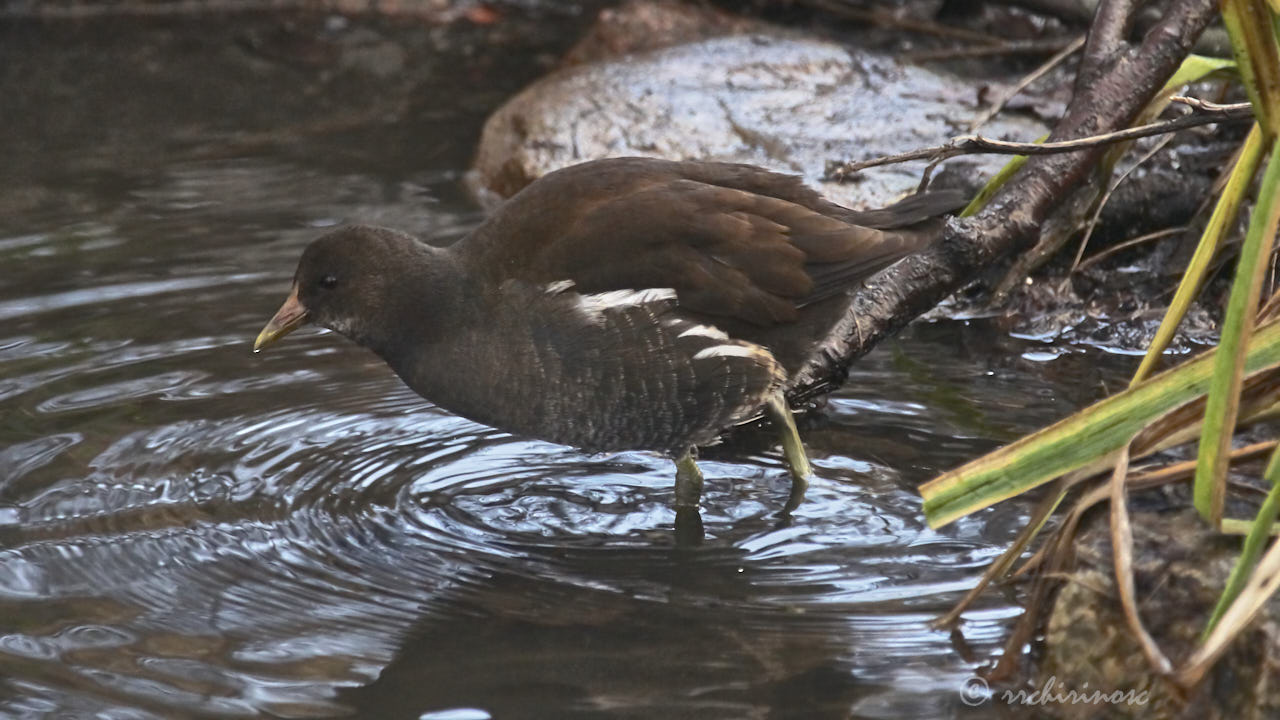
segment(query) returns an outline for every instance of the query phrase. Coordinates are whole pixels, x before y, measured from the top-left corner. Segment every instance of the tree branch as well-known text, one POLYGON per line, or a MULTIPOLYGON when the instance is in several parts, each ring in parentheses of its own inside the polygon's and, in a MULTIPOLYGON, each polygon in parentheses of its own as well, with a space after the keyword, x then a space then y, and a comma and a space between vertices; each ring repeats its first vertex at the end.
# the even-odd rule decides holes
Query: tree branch
POLYGON ((1113 0, 1100 3, 1096 10, 1084 51, 1084 63, 1078 77, 1082 79, 1088 74, 1103 71, 1108 64, 1116 58, 1123 49, 1127 49, 1126 36, 1133 20, 1134 0, 1113 0))
MULTIPOLYGON (((850 361, 972 279, 992 262, 1036 239, 1040 225, 1075 186, 1087 180, 1104 153, 1104 146, 1096 145, 1069 153, 1031 157, 1015 179, 999 190, 983 211, 971 218, 948 220, 942 239, 932 247, 901 262, 871 280, 851 297, 846 315, 817 355, 793 376, 791 394, 796 401, 812 397, 842 382, 850 361)), ((1129 2, 1104 2, 1096 15, 1104 24, 1097 39, 1085 46, 1091 54, 1081 60, 1097 69, 1097 76, 1088 82, 1078 82, 1074 96, 1050 137, 1050 142, 1113 131, 1129 126, 1176 69, 1216 12, 1215 0, 1174 0, 1161 20, 1148 31, 1137 48, 1125 42, 1113 43, 1125 33, 1116 30, 1116 18, 1129 7, 1129 2)))

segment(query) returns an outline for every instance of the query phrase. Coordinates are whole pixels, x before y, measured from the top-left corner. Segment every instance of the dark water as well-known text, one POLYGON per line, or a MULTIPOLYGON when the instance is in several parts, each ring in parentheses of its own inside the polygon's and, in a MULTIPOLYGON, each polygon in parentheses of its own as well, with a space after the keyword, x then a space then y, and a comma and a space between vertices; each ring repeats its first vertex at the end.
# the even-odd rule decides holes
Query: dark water
MULTIPOLYGON (((777 521, 789 485, 777 451, 747 437, 708 459, 702 546, 675 546, 671 464, 642 453, 593 458, 555 445, 521 440, 440 412, 407 391, 377 359, 333 335, 303 330, 262 356, 250 354, 251 339, 281 301, 301 247, 324 228, 349 220, 390 224, 448 240, 481 218, 459 182, 484 114, 541 70, 582 19, 564 12, 429 29, 308 21, 291 31, 261 17, 146 27, 2 25, 0 99, 0 473, 0 717, 131 718, 352 716, 366 718, 746 718, 951 717, 966 713, 957 691, 974 667, 929 620, 951 605, 1018 528, 1027 504, 1012 503, 935 532, 923 524, 915 485, 1022 433, 1052 421, 1123 383, 1129 359, 1037 339, 1011 339, 990 321, 917 324, 858 364, 845 388, 801 427, 818 475, 789 525, 777 521)), ((996 592, 969 615, 962 632, 978 660, 993 654, 1019 609, 996 592)))

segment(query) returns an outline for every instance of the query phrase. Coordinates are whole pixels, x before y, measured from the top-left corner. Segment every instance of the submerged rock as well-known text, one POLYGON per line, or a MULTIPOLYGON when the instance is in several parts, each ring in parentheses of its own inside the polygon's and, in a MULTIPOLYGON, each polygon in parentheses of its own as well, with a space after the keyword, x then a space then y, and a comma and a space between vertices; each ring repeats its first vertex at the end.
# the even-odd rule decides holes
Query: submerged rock
MULTIPOLYGON (((597 158, 630 155, 746 162, 800 175, 832 200, 856 208, 886 205, 917 186, 925 163, 912 162, 868 170, 857 183, 826 182, 822 177, 828 162, 863 159, 941 143, 964 131, 977 110, 978 94, 972 83, 921 68, 902 65, 891 58, 812 39, 774 35, 751 34, 721 37, 560 70, 538 81, 505 104, 486 123, 474 164, 473 187, 487 199, 506 197, 550 170, 597 158)), ((1039 122, 1016 116, 995 120, 982 131, 990 137, 1032 139, 1046 131, 1039 122)), ((997 169, 1008 159, 997 156, 971 156, 951 161, 949 166, 968 165, 975 180, 997 169)))

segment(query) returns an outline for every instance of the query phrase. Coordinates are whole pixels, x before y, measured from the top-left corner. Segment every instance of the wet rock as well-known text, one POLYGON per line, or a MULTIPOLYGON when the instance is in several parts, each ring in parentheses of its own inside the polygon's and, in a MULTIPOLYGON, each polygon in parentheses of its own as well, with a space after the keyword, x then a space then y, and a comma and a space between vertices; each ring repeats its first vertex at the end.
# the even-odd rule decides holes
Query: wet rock
MULTIPOLYGON (((823 181, 824 168, 832 160, 862 159, 940 143, 963 131, 976 112, 977 94, 971 84, 948 75, 901 64, 889 57, 850 49, 822 41, 769 34, 752 34, 716 38, 557 71, 528 87, 492 115, 485 126, 474 165, 473 186, 487 200, 509 196, 545 172, 591 159, 627 155, 711 159, 751 163, 801 175, 832 200, 854 207, 885 205, 916 186, 925 166, 921 161, 868 170, 860 182, 843 184, 823 181)), ((994 121, 984 129, 985 136, 1030 139, 1046 131, 1039 122, 1015 116, 994 121)), ((948 163, 965 168, 964 174, 976 179, 1001 167, 1006 158, 971 156, 948 163)))
MULTIPOLYGON (((1055 599, 1044 639, 1045 653, 1038 672, 1037 688, 1051 684, 1060 695, 1072 690, 1088 694, 1132 691, 1146 703, 1047 702, 1039 706, 1055 716, 1072 720, 1101 717, 1192 719, 1276 717, 1280 712, 1280 604, 1273 600, 1191 694, 1184 698, 1177 687, 1154 675, 1126 623, 1116 594, 1107 512, 1092 513, 1077 542, 1077 565, 1055 599)), ((1138 499, 1153 493, 1143 493, 1131 505, 1135 586, 1143 623, 1175 666, 1192 651, 1239 552, 1240 540, 1213 532, 1191 508, 1180 502, 1172 506, 1137 509, 1138 499)))

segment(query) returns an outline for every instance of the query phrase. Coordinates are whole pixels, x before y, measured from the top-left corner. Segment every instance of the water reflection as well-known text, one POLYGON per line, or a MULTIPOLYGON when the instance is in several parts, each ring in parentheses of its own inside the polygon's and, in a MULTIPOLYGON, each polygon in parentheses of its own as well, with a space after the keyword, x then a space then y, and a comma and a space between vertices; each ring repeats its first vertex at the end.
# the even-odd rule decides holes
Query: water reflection
MULTIPOLYGON (((51 147, 52 189, 0 220, 0 264, 21 270, 0 277, 0 716, 161 718, 226 716, 485 717, 949 717, 960 711, 956 689, 971 667, 927 621, 963 592, 1014 531, 1026 508, 1010 504, 934 533, 923 524, 914 484, 1097 397, 1101 381, 1120 382, 1121 363, 1064 346, 1012 339, 982 321, 917 325, 858 364, 844 389, 800 426, 817 470, 804 503, 780 523, 790 481, 769 434, 745 433, 705 456, 701 544, 677 544, 671 463, 643 452, 591 457, 563 447, 513 438, 436 410, 408 391, 372 356, 331 335, 304 331, 269 356, 250 356, 251 339, 280 296, 302 246, 321 228, 346 220, 383 222, 444 238, 455 237, 480 217, 458 189, 463 154, 442 155, 430 169, 406 158, 416 136, 465 142, 503 88, 491 85, 454 109, 354 131, 354 137, 303 138, 282 148, 267 143, 228 159, 216 134, 151 156, 130 145, 125 174, 103 163, 111 148, 51 147)), ((963 630, 979 655, 994 649, 1017 607, 990 598, 963 630)), ((0 172, 0 196, 30 180, 11 168, 0 172)), ((516 86, 522 78, 501 67, 490 79, 516 86)), ((173 131, 153 109, 155 133, 173 131)))
MULTIPOLYGON (((922 525, 913 483, 993 442, 971 428, 972 441, 947 431, 946 413, 900 399, 880 404, 875 397, 903 385, 893 355, 938 356, 937 344, 912 336, 861 364, 855 381, 804 429, 818 469, 805 501, 783 525, 777 516, 790 482, 775 452, 743 438, 708 457, 701 547, 676 546, 670 461, 638 452, 593 458, 556 445, 520 440, 440 412, 420 401, 375 361, 331 336, 312 334, 257 370, 246 367, 247 336, 138 347, 105 345, 81 354, 45 353, 40 343, 11 342, 7 362, 63 371, 16 396, 24 434, 47 433, 6 447, 0 586, 4 615, 16 623, 0 640, 15 677, 31 679, 15 703, 39 696, 64 707, 100 703, 167 716, 175 709, 215 714, 415 716, 425 710, 472 706, 500 716, 517 708, 546 707, 545 717, 683 716, 740 717, 750 707, 779 707, 798 717, 839 717, 862 702, 892 716, 907 698, 928 714, 946 715, 953 703, 952 681, 968 673, 945 635, 926 626, 1000 548, 981 519, 939 535, 922 525)), ((998 607, 965 628, 970 642, 990 648, 1016 609, 998 607)), ((971 388, 976 376, 943 366, 936 382, 971 388)), ((1024 412, 1057 410, 1032 392, 1024 412)))

